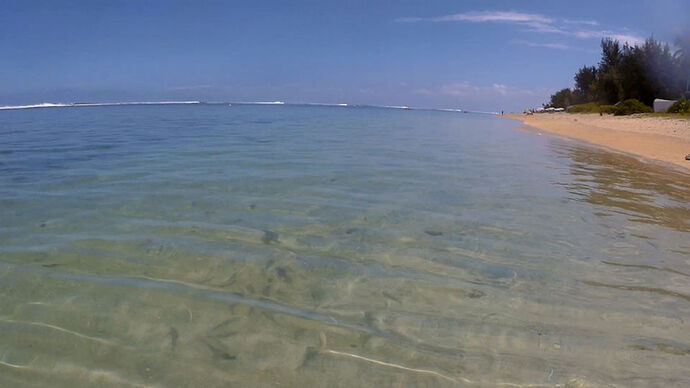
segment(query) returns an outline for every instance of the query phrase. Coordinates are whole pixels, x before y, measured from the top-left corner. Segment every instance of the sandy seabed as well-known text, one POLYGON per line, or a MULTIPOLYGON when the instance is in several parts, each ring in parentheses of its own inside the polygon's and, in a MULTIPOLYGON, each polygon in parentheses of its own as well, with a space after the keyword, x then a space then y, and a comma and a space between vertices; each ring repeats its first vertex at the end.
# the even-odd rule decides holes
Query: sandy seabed
POLYGON ((690 152, 690 118, 656 117, 637 115, 619 117, 611 115, 587 114, 553 113, 531 115, 513 114, 505 116, 522 121, 529 126, 560 135, 578 139, 628 153, 690 169, 690 161, 684 159, 690 152))

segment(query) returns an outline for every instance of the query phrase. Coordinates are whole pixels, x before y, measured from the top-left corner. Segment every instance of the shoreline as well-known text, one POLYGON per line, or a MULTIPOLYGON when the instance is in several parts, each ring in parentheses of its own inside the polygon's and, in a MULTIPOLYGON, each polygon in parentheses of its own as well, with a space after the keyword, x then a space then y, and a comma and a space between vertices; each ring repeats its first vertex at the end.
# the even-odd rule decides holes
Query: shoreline
POLYGON ((618 116, 581 113, 576 114, 566 113, 546 113, 533 115, 515 114, 507 114, 502 117, 518 120, 524 124, 553 134, 584 141, 614 150, 620 151, 656 161, 668 163, 681 168, 686 172, 690 172, 690 160, 685 160, 685 156, 690 154, 690 119, 646 116, 635 115, 631 116, 618 116))

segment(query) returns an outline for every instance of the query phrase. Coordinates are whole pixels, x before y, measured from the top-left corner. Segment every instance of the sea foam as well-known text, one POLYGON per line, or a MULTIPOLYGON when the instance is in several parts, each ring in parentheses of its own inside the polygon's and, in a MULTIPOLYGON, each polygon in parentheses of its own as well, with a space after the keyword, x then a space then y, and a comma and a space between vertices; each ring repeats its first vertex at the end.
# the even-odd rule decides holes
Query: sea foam
POLYGON ((110 106, 131 105, 173 105, 196 104, 200 104, 200 101, 146 101, 142 102, 116 102, 94 103, 46 103, 26 105, 14 105, 0 106, 0 110, 32 109, 41 108, 53 108, 76 107, 110 106))
POLYGON ((0 110, 26 109, 42 108, 46 108, 67 107, 71 106, 74 104, 54 103, 40 103, 42 104, 22 105, 16 105, 0 106, 0 110))

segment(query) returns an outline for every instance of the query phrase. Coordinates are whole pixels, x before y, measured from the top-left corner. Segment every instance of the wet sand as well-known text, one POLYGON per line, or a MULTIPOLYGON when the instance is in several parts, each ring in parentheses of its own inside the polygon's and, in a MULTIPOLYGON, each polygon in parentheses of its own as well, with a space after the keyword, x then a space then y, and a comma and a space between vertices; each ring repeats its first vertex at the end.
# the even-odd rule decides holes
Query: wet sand
POLYGON ((653 117, 637 115, 618 117, 611 115, 555 113, 553 114, 538 114, 534 115, 512 114, 506 116, 520 121, 529 126, 560 135, 585 141, 628 153, 690 169, 690 161, 684 159, 690 152, 690 119, 685 118, 653 117))

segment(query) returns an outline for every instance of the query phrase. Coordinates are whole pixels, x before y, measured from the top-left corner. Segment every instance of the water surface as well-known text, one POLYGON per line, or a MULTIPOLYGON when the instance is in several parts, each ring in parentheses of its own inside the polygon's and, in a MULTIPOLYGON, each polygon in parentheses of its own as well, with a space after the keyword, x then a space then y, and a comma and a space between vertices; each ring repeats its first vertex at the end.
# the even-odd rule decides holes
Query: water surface
POLYGON ((48 385, 53 386, 431 386, 689 386, 690 377, 690 176, 576 142, 518 132, 513 121, 484 115, 371 108, 195 105, 69 108, 8 111, 0 113, 0 386, 48 385))

